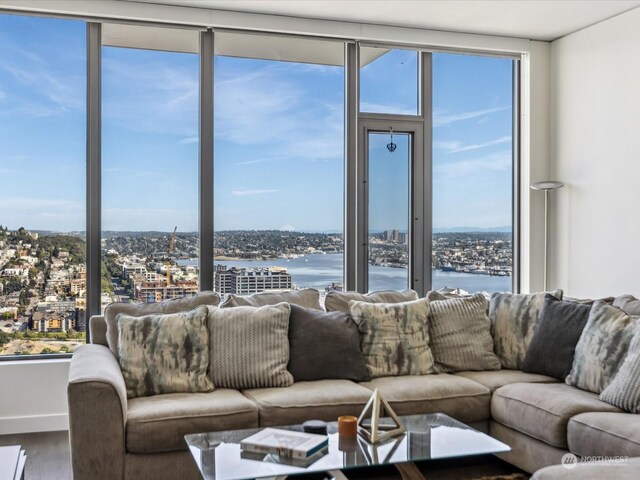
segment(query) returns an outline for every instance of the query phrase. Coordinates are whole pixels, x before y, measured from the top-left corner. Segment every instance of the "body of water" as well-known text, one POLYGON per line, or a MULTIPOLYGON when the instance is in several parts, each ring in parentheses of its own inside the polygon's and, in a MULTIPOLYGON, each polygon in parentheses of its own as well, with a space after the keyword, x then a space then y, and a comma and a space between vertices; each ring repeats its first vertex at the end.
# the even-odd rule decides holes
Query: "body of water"
MULTIPOLYGON (((299 288, 314 288, 322 290, 333 283, 342 283, 343 265, 343 254, 310 254, 302 257, 289 259, 255 260, 235 260, 215 261, 215 263, 240 268, 285 267, 292 276, 294 284, 299 288)), ((512 291, 512 277, 503 277, 453 272, 443 272, 435 269, 432 273, 432 288, 436 290, 445 287, 460 288, 470 292, 483 291, 512 291)), ((408 269, 384 267, 369 265, 369 291, 392 289, 401 290, 408 288, 408 269)), ((178 265, 197 265, 198 260, 179 260, 178 265)))

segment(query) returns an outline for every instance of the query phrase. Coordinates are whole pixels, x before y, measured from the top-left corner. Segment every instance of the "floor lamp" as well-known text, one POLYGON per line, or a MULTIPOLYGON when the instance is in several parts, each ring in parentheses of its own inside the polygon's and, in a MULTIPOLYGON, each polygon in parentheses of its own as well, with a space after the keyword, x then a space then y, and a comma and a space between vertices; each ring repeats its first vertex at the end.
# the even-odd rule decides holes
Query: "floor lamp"
POLYGON ((558 189, 564 186, 564 183, 557 181, 540 181, 531 185, 531 189, 544 191, 545 196, 544 199, 544 208, 545 226, 544 233, 545 237, 544 244, 544 271, 543 290, 547 292, 547 281, 548 259, 548 244, 549 240, 548 233, 548 206, 549 192, 552 190, 558 189))

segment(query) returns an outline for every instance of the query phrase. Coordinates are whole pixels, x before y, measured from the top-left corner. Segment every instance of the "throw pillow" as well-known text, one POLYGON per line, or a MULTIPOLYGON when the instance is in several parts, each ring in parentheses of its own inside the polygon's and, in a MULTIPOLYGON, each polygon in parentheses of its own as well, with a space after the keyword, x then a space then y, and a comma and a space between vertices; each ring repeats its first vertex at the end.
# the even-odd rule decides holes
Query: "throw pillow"
POLYGON ((276 387, 287 387, 293 383, 293 376, 286 370, 290 355, 288 335, 290 304, 284 303, 259 307, 243 306, 225 309, 210 307, 209 312, 210 352, 210 361, 209 374, 216 387, 240 389, 276 387))
MULTIPOLYGON (((539 314, 543 306, 546 292, 530 294, 493 293, 490 301, 489 313, 494 341, 494 350, 501 362, 503 368, 510 369, 520 369, 530 343, 536 330, 539 314)), ((555 290, 552 295, 562 300, 562 290, 555 290)))
POLYGON ((588 304, 577 303, 572 301, 562 301, 551 295, 547 294, 543 306, 536 331, 531 341, 521 368, 525 372, 542 374, 564 380, 571 370, 575 352, 576 345, 583 331, 589 316, 590 308, 588 304))
POLYGON ((627 355, 623 363, 618 372, 608 386, 604 389, 600 395, 600 399, 608 403, 631 413, 640 413, 640 322, 636 327, 634 335, 629 347, 627 355))
POLYGON ((325 312, 298 306, 292 304, 289 322, 289 334, 290 356, 288 368, 296 382, 326 379, 347 379, 359 382, 371 380, 366 366, 362 354, 358 328, 349 314, 342 312, 325 312))
POLYGON ((638 317, 633 317, 616 307, 611 306, 601 301, 596 301, 591 308, 586 325, 576 346, 574 359, 571 371, 566 379, 566 383, 591 392, 600 393, 608 386, 622 364, 634 333, 638 317))
POLYGON ((372 377, 407 375, 420 375, 436 373, 433 356, 429 347, 428 317, 429 313, 429 301, 424 299, 400 303, 373 303, 358 301, 349 301, 349 307, 353 318, 359 329, 363 354, 370 373, 372 377))
POLYGON ((626 294, 616 297, 613 301, 613 306, 618 308, 626 312, 627 314, 635 316, 640 316, 640 300, 631 295, 626 294))
POLYGON ((199 293, 195 296, 150 303, 111 303, 105 308, 104 315, 107 326, 107 342, 110 349, 116 358, 118 358, 118 331, 116 318, 118 314, 123 313, 130 316, 137 317, 141 317, 150 314, 165 314, 191 311, 201 305, 218 305, 220 301, 220 297, 217 293, 210 291, 205 291, 199 293))
POLYGON ((468 370, 499 370, 502 366, 493 351, 493 341, 490 331, 490 323, 487 314, 487 301, 483 294, 476 294, 465 298, 454 298, 434 301, 430 303, 429 323, 430 345, 438 371, 443 372, 452 372, 468 370))
POLYGON ((410 301, 418 300, 419 296, 414 290, 409 289, 404 291, 397 291, 391 290, 372 292, 367 294, 363 294, 356 292, 342 292, 332 291, 327 294, 325 300, 325 308, 327 312, 336 311, 341 311, 349 314, 349 305, 350 301, 357 301, 371 303, 400 303, 410 301))
POLYGON ((225 308, 241 306, 251 306, 256 307, 268 305, 274 305, 284 302, 318 310, 322 310, 319 299, 320 297, 319 291, 314 289, 306 289, 302 290, 297 290, 281 292, 264 292, 246 296, 230 294, 220 308, 225 308))
POLYGON ((209 343, 206 321, 208 312, 207 307, 201 306, 191 311, 171 314, 153 314, 137 317, 121 313, 117 315, 118 343, 119 361, 129 398, 177 392, 209 392, 214 388, 207 374, 209 363, 209 343))

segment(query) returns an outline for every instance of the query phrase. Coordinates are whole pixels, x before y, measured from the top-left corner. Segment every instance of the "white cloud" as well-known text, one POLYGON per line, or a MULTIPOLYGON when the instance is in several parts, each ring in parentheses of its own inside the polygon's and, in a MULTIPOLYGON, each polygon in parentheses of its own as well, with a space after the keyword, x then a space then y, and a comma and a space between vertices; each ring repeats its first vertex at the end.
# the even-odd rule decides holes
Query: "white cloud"
POLYGON ((477 144, 464 145, 458 141, 445 141, 435 142, 435 147, 441 149, 448 153, 457 153, 475 150, 497 145, 507 144, 511 142, 512 138, 511 136, 504 136, 502 137, 485 142, 477 144))
POLYGON ((457 178, 471 176, 489 171, 505 171, 512 168, 512 153, 508 151, 487 155, 486 156, 472 159, 452 162, 448 161, 434 166, 434 178, 440 181, 446 180, 448 181, 457 178))
POLYGON ((178 144, 182 145, 189 144, 193 144, 198 143, 199 139, 198 137, 186 137, 179 141, 178 144))
POLYGON ((273 189, 249 189, 247 190, 233 190, 231 193, 234 195, 238 196, 261 195, 265 194, 276 193, 280 191, 281 190, 273 189))
POLYGON ((0 101, 4 99, 6 96, 5 92, 2 90, 0 90, 0 101))
POLYGON ((291 232, 296 230, 294 225, 289 224, 285 224, 280 227, 278 230, 291 232))
POLYGON ((512 106, 506 106, 502 107, 497 107, 480 110, 455 113, 454 114, 450 114, 440 111, 434 111, 433 122, 434 127, 446 125, 457 122, 485 116, 493 113, 510 110, 512 106))
POLYGON ((397 106, 378 103, 366 102, 361 102, 360 108, 362 112, 383 113, 401 114, 408 115, 416 115, 417 111, 416 109, 397 108, 397 106))

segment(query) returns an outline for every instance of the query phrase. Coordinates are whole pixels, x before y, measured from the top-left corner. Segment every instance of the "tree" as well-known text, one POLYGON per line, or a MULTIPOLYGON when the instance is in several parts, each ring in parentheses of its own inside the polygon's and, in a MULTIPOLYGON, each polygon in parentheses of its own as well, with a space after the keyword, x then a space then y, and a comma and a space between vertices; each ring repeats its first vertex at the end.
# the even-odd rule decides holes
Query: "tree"
POLYGON ((11 339, 10 335, 3 331, 0 331, 0 346, 2 346, 10 342, 12 340, 11 339))
POLYGON ((44 354, 50 354, 55 353, 51 348, 47 347, 46 347, 39 353, 44 354))

